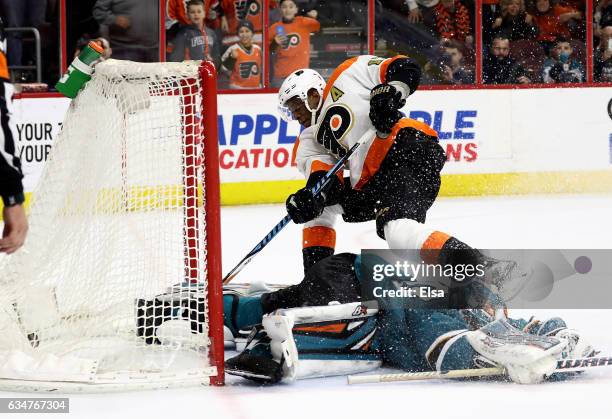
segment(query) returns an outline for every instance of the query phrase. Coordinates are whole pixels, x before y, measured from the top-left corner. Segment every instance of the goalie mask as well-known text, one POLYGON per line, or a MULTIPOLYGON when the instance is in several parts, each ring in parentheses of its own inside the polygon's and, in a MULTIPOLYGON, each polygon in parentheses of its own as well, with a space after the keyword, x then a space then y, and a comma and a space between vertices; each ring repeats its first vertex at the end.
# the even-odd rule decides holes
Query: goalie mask
POLYGON ((288 107, 287 102, 292 99, 297 97, 303 102, 306 108, 311 114, 311 126, 316 123, 316 115, 323 103, 323 93, 326 83, 322 76, 316 71, 309 69, 302 69, 294 72, 288 76, 280 87, 278 96, 279 102, 278 108, 282 119, 288 122, 298 119, 288 107), (311 89, 315 89, 319 94, 320 98, 319 102, 315 108, 311 108, 308 102, 308 93, 311 89))

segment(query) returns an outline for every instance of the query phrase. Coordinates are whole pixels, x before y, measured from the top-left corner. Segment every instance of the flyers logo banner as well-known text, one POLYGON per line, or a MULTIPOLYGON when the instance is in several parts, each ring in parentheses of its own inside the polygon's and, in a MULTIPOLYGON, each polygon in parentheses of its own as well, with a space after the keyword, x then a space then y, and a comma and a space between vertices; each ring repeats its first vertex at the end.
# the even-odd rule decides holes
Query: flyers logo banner
POLYGON ((249 16, 255 16, 261 11, 261 6, 257 0, 236 0, 235 3, 236 16, 238 20, 243 20, 249 16))
POLYGON ((251 75, 255 75, 255 76, 259 74, 259 70, 258 66, 256 62, 241 62, 239 65, 239 69, 240 77, 244 79, 245 79, 251 76, 251 75))
POLYGON ((345 105, 333 105, 326 110, 321 123, 316 134, 316 138, 319 143, 333 154, 342 157, 346 154, 346 148, 340 143, 352 125, 353 119, 351 111, 345 105))

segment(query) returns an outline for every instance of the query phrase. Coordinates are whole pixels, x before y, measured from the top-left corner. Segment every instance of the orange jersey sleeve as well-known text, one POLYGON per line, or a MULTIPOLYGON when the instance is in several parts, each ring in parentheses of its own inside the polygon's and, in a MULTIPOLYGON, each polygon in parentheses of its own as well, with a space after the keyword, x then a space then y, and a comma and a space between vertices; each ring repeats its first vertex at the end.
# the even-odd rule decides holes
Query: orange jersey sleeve
POLYGON ((0 52, 0 78, 6 79, 7 81, 10 77, 9 76, 8 65, 7 61, 6 56, 1 50, 0 52))
POLYGON ((311 33, 318 32, 320 29, 320 23, 318 20, 308 17, 301 17, 304 21, 304 27, 311 33))

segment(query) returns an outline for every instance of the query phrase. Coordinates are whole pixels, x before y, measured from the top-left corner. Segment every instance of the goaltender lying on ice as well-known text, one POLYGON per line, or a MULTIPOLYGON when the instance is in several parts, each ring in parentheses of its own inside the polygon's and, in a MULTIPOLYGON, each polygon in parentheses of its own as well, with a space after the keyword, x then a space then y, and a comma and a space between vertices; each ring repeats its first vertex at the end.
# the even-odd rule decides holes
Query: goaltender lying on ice
MULTIPOLYGON (((368 371, 385 366, 412 372, 504 367, 510 379, 519 383, 536 383, 546 379, 558 379, 562 375, 553 373, 560 359, 592 357, 596 352, 575 330, 569 329, 561 318, 554 318, 544 321, 506 318, 499 309, 495 318, 493 309, 409 309, 386 307, 384 301, 363 301, 360 280, 361 257, 349 252, 328 257, 313 265, 300 284, 274 290, 268 286, 258 291, 239 285, 225 289, 223 302, 226 340, 234 340, 240 346, 240 337, 250 332, 243 350, 236 356, 226 361, 226 372, 262 383, 290 382, 297 379, 349 374, 368 371)), ((164 309, 164 316, 155 318, 155 324, 148 325, 149 333, 172 318, 171 299, 165 298, 146 302, 164 309)), ((179 290, 176 298, 186 298, 179 290)), ((496 297, 487 293, 485 298, 496 297)))

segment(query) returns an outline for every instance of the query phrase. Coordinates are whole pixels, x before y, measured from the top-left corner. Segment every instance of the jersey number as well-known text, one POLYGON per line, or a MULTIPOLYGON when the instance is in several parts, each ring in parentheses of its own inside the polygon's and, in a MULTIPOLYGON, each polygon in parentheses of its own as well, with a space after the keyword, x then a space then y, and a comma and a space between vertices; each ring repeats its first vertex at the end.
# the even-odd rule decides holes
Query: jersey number
POLYGON ((340 142, 349 130, 352 125, 352 115, 349 109, 342 105, 332 105, 326 110, 316 135, 317 142, 337 156, 342 157, 346 154, 346 149, 342 146, 340 142))

